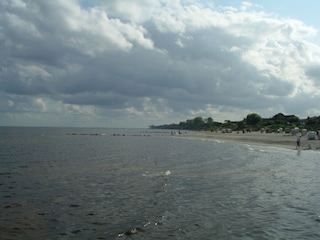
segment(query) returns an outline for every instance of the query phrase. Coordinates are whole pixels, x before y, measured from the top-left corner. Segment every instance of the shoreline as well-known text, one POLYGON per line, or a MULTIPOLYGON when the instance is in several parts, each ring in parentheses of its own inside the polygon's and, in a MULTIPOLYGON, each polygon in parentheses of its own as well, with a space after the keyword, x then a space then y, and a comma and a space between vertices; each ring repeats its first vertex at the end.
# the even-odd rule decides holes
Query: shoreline
MULTIPOLYGON (((236 142, 246 144, 259 145, 275 147, 296 150, 296 142, 297 136, 291 134, 275 133, 265 133, 255 132, 247 133, 237 132, 227 133, 204 131, 190 131, 186 132, 183 132, 178 136, 183 137, 208 138, 216 140, 232 142, 236 142)), ((300 150, 309 150, 320 151, 320 140, 316 139, 317 140, 308 140, 306 136, 302 136, 301 141, 300 150)))

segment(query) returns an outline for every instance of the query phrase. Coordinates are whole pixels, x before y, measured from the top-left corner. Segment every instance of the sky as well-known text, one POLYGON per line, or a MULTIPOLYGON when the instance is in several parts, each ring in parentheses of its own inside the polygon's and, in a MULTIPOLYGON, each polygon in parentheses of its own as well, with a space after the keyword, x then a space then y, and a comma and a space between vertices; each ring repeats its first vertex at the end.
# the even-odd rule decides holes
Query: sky
POLYGON ((280 0, 251 1, 199 0, 58 0, 53 1, 27 0, 0 0, 0 126, 29 126, 145 128, 154 125, 177 123, 200 116, 204 118, 212 117, 214 121, 222 122, 226 120, 239 121, 251 113, 257 113, 262 117, 271 117, 278 113, 293 114, 301 118, 320 116, 320 15, 316 12, 320 7, 320 1, 280 0))

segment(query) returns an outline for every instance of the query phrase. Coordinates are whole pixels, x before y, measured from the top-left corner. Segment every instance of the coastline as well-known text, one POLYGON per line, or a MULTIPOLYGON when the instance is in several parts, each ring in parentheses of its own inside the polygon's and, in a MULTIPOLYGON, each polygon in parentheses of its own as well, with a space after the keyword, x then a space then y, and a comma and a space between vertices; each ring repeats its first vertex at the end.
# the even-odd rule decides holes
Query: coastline
MULTIPOLYGON (((204 131, 189 131, 187 132, 183 132, 178 136, 184 137, 207 138, 223 141, 234 142, 256 145, 270 146, 275 147, 296 150, 296 142, 297 136, 289 134, 279 133, 265 133, 255 132, 247 133, 237 132, 227 133, 204 131)), ((301 136, 301 143, 300 150, 311 150, 320 151, 320 140, 316 139, 317 140, 308 140, 306 136, 301 136)))

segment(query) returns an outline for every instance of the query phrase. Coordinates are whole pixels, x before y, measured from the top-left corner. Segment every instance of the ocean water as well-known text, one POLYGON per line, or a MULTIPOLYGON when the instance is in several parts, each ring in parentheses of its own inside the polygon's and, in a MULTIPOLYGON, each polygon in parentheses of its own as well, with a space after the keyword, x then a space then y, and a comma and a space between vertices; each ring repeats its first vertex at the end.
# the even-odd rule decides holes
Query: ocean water
POLYGON ((171 136, 170 131, 141 129, 30 128, 20 128, 0 127, 0 239, 320 239, 320 153, 312 151, 298 151, 276 148, 224 142, 211 139, 200 139, 171 136))

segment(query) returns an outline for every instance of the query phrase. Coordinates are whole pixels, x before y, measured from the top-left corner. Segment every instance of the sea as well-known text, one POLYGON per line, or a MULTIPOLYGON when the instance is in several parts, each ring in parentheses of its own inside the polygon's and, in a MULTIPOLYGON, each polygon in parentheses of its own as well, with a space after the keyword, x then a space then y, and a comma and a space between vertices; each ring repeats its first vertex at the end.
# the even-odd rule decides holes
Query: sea
POLYGON ((251 239, 320 239, 320 153, 316 151, 283 149, 272 147, 226 142, 213 139, 190 138, 183 132, 179 135, 169 130, 87 128, 0 127, 0 239, 251 239))

